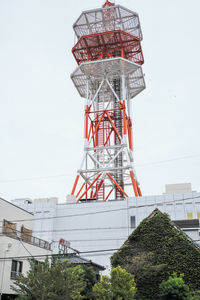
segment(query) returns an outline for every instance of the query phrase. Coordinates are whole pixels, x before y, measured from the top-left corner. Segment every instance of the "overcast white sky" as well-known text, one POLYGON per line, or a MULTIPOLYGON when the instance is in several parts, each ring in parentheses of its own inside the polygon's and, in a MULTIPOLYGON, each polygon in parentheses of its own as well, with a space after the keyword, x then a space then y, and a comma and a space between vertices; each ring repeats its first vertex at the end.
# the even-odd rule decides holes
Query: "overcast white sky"
MULTIPOLYGON (((80 164, 83 148, 83 103, 69 76, 77 65, 70 51, 74 44, 74 34, 71 26, 83 11, 99 7, 103 4, 103 0, 0 0, 0 189, 0 196, 8 200, 23 197, 37 198, 55 196, 64 201, 66 195, 70 193, 77 170, 80 164)), ((144 69, 146 84, 146 90, 136 97, 133 102, 135 160, 136 170, 143 194, 150 195, 163 193, 165 183, 191 182, 194 190, 200 191, 200 143, 199 139, 200 121, 200 80, 199 76, 200 64, 200 41, 199 37, 200 21, 199 15, 200 7, 200 0, 116 0, 116 4, 120 4, 139 13, 144 38, 142 43, 145 60, 144 69)))

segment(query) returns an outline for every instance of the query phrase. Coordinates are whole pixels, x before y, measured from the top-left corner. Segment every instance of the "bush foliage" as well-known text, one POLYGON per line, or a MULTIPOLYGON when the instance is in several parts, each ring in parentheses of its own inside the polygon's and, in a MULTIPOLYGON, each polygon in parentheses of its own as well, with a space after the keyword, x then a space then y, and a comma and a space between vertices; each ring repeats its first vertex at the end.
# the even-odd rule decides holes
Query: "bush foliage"
POLYGON ((67 300, 71 300, 92 299, 93 295, 92 289, 95 282, 95 274, 93 270, 90 266, 79 266, 81 265, 74 266, 69 264, 67 260, 63 262, 57 259, 51 264, 46 258, 45 262, 30 261, 30 269, 26 275, 20 275, 15 279, 14 284, 11 288, 18 294, 17 299, 22 300, 67 300))
POLYGON ((167 214, 163 214, 157 208, 150 216, 143 220, 119 250, 112 256, 111 261, 112 266, 115 267, 119 265, 124 268, 129 272, 135 275, 135 279, 137 288, 137 298, 141 300, 144 299, 159 299, 158 291, 161 280, 166 280, 175 272, 179 274, 183 273, 185 282, 187 283, 192 290, 199 290, 200 274, 200 249, 180 230, 175 227, 170 220, 167 214))
POLYGON ((183 274, 180 274, 180 276, 176 276, 178 275, 175 273, 171 276, 170 276, 168 280, 164 281, 163 280, 159 287, 160 291, 159 294, 161 300, 191 300, 191 296, 190 291, 188 285, 186 285, 183 279, 183 274))
POLYGON ((117 267, 112 269, 110 275, 110 277, 105 275, 103 276, 102 277, 100 282, 95 284, 93 290, 95 294, 95 299, 100 300, 131 300, 135 299, 136 287, 133 275, 127 272, 119 266, 117 267))

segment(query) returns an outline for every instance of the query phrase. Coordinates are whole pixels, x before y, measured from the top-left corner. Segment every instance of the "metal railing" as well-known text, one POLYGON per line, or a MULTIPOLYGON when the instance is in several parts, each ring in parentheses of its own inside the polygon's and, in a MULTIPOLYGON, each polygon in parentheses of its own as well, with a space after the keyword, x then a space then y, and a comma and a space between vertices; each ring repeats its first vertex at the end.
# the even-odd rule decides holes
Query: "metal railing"
POLYGON ((2 231, 3 234, 9 237, 14 238, 33 245, 40 247, 47 250, 51 250, 51 245, 50 243, 46 241, 33 236, 13 229, 5 226, 3 226, 2 231))

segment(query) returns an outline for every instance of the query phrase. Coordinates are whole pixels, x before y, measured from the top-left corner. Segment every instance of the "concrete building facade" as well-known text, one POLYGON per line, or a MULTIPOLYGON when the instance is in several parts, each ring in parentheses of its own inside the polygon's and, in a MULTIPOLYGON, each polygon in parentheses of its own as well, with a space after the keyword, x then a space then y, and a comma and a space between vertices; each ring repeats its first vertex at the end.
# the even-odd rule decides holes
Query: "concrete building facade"
MULTIPOLYGON (((113 252, 117 250, 141 221, 149 215, 156 208, 163 212, 168 213, 171 219, 175 221, 196 219, 192 226, 185 224, 182 228, 192 239, 198 243, 200 231, 198 218, 200 220, 200 193, 194 192, 184 186, 184 193, 174 194, 165 194, 157 196, 149 196, 129 198, 125 200, 101 202, 96 201, 77 203, 72 203, 72 198, 69 203, 58 203, 57 198, 37 199, 33 201, 29 199, 24 199, 12 200, 15 204, 34 214, 35 220, 33 230, 35 236, 42 239, 46 239, 51 242, 54 253, 58 253, 58 243, 61 237, 70 242, 70 246, 80 251, 82 256, 92 259, 95 262, 108 268, 110 267, 109 258, 113 252)), ((169 191, 173 191, 172 186, 169 191)))
POLYGON ((14 298, 16 293, 11 289, 11 285, 13 285, 13 278, 14 280, 19 273, 26 274, 30 267, 28 259, 31 259, 32 256, 39 260, 44 260, 47 255, 51 255, 50 244, 46 241, 40 239, 32 235, 33 223, 33 214, 24 210, 5 200, 0 198, 0 299, 7 299, 14 298))

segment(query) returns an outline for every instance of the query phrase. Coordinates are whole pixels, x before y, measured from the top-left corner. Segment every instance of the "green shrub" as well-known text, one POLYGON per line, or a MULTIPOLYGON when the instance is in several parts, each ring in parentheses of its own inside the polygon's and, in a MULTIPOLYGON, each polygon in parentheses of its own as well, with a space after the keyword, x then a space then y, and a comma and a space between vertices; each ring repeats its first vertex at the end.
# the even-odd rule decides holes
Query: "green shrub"
POLYGON ((110 277, 108 276, 102 276, 102 277, 100 282, 95 284, 93 290, 95 295, 95 299, 100 300, 131 300, 135 299, 136 287, 133 275, 127 272, 119 266, 117 267, 112 269, 111 272, 110 277))
POLYGON ((188 285, 186 285, 183 279, 183 274, 180 274, 179 278, 175 272, 172 276, 170 276, 168 280, 162 282, 159 287, 160 291, 159 293, 160 297, 161 300, 190 300, 191 298, 190 290, 189 289, 188 285))

